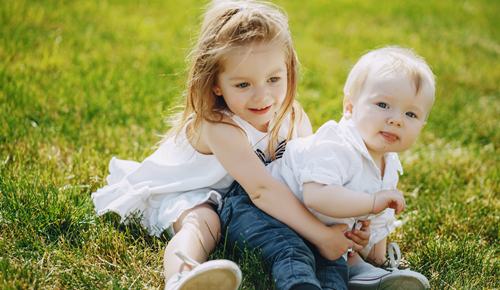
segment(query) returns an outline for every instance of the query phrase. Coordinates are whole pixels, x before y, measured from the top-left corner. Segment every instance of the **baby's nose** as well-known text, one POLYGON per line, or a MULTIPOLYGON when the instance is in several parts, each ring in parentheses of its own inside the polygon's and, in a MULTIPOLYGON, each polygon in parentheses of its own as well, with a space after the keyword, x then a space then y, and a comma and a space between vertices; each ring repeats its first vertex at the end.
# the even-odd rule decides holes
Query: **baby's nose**
POLYGON ((400 127, 402 126, 402 122, 400 118, 396 118, 392 117, 394 118, 390 118, 388 122, 391 125, 395 126, 400 127))

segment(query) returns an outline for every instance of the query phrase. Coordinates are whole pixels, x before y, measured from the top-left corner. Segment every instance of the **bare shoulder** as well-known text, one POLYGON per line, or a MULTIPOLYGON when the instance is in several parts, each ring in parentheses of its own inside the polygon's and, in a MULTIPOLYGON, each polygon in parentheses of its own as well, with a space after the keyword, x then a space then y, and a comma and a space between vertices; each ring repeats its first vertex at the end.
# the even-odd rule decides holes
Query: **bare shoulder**
POLYGON ((196 143, 195 149, 202 153, 207 154, 213 154, 213 150, 211 149, 214 143, 223 142, 230 139, 233 141, 238 139, 246 141, 246 136, 244 132, 229 116, 224 116, 220 122, 211 122, 204 120, 201 123, 199 131, 199 137, 196 143))

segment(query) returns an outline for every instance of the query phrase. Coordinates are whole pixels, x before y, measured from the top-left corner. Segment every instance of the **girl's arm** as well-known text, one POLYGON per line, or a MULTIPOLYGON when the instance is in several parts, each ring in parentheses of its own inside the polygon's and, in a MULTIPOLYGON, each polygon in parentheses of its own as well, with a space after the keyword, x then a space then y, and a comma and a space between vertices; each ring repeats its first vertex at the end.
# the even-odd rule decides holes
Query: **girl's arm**
POLYGON ((397 214, 404 209, 405 204, 403 196, 398 190, 388 190, 380 191, 372 195, 367 193, 354 191, 338 185, 326 185, 313 182, 303 184, 303 190, 304 202, 306 206, 328 216, 336 218, 344 218, 356 216, 360 216, 370 214, 376 214, 387 208, 394 208, 397 214))
POLYGON ((358 247, 353 242, 344 237, 346 226, 334 227, 329 227, 320 222, 293 194, 287 186, 274 179, 254 152, 250 145, 244 132, 237 127, 222 123, 203 123, 201 138, 215 155, 230 175, 234 177, 246 191, 254 204, 260 209, 284 223, 315 245, 326 258, 335 259, 342 255, 350 246, 358 247))

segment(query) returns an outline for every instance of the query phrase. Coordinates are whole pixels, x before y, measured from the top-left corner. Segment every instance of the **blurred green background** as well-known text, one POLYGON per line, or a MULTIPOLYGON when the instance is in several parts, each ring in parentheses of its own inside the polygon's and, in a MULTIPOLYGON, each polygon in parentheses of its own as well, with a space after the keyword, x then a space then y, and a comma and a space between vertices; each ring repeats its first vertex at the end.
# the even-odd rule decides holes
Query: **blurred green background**
MULTIPOLYGON (((152 238, 136 224, 121 226, 114 215, 96 218, 89 194, 104 184, 110 157, 139 160, 149 155, 168 127, 164 121, 181 102, 186 78, 186 56, 197 35, 205 1, 43 1, 5 0, 0 5, 0 288, 20 289, 39 288, 133 288, 163 288, 162 251, 169 237, 152 238)), ((387 45, 411 47, 428 61, 437 77, 437 97, 431 116, 416 146, 401 156, 405 172, 399 186, 406 194, 408 207, 401 217, 407 223, 390 238, 398 243, 411 266, 429 277, 433 289, 464 289, 499 288, 499 194, 500 38, 500 1, 360 1, 274 1, 289 14, 291 28, 301 65, 301 77, 298 97, 316 128, 328 119, 340 119, 343 83, 350 68, 365 51, 387 45)), ((236 258, 223 244, 211 258, 233 258, 242 266, 244 277, 243 289, 271 289, 272 284, 267 271, 252 252, 236 258)))

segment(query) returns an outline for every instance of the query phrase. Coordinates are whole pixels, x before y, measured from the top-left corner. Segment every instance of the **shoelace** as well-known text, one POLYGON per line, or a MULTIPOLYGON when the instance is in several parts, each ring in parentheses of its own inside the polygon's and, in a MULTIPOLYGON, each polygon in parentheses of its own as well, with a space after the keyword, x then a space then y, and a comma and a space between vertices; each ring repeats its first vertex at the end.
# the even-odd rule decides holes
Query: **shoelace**
POLYGON ((401 257, 402 257, 400 249, 397 243, 391 242, 393 243, 389 243, 388 248, 388 256, 389 260, 387 261, 389 264, 388 266, 393 269, 398 269, 400 265, 401 261, 401 257))
POLYGON ((185 254, 181 251, 175 251, 174 254, 186 264, 192 267, 193 268, 201 264, 199 263, 185 254))

